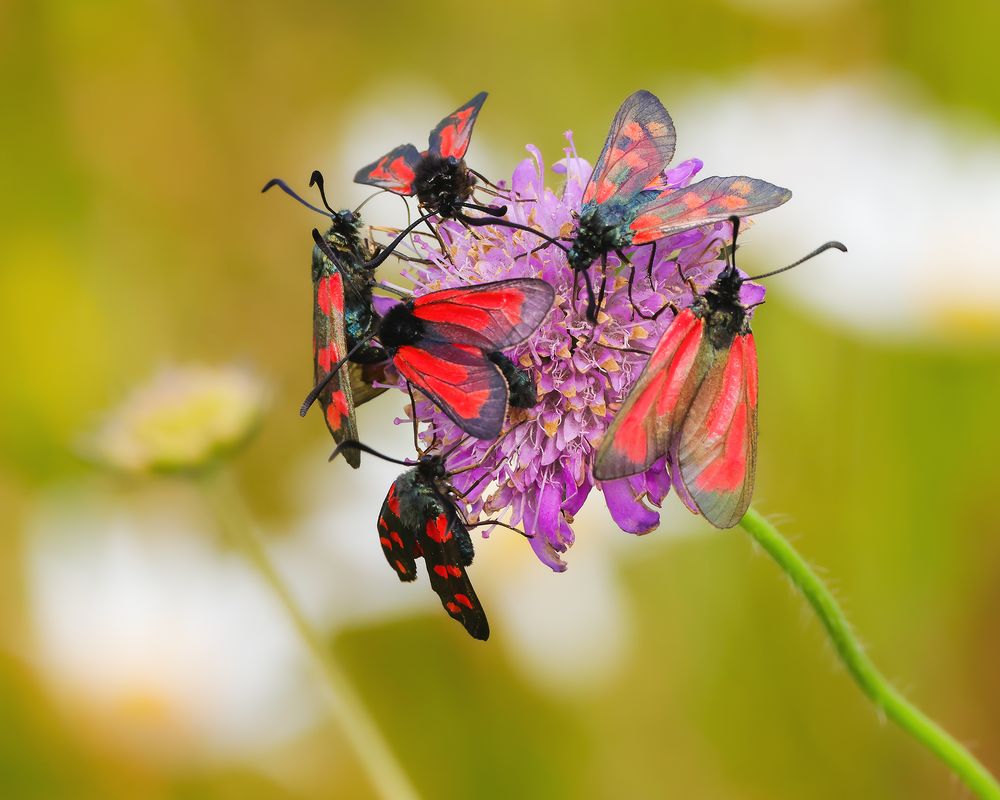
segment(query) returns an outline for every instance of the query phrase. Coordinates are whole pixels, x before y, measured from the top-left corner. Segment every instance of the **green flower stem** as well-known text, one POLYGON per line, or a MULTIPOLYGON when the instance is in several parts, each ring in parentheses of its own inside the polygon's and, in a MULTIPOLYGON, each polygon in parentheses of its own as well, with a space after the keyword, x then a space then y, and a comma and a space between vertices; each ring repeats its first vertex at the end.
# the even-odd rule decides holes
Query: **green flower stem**
POLYGON ((977 797, 987 800, 1000 800, 1000 785, 985 767, 966 748, 901 695, 876 668, 853 633, 843 612, 826 586, 788 541, 754 509, 750 508, 739 523, 774 560, 802 593, 819 617, 830 638, 839 657, 862 690, 887 716, 947 764, 977 797))
POLYGON ((326 697, 333 715, 357 755, 378 795, 386 800, 417 800, 419 796, 346 675, 335 660, 328 644, 308 619, 277 571, 257 533, 250 515, 230 476, 221 471, 205 479, 204 486, 211 504, 224 531, 239 548, 277 597, 302 641, 309 651, 326 684, 326 697))

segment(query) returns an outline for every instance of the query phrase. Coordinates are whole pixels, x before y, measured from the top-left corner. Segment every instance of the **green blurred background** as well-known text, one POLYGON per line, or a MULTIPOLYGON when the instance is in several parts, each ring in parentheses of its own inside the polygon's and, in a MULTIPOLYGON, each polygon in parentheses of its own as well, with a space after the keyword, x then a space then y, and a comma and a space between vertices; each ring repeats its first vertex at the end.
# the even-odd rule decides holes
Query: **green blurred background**
MULTIPOLYGON (((1000 11, 995 3, 865 2, 861 0, 596 4, 349 3, 0 2, 1 173, 0 218, 0 510, 0 795, 7 797, 369 797, 372 789, 315 692, 299 699, 309 713, 282 734, 266 712, 239 723, 270 735, 206 756, 196 735, 171 727, 170 699, 152 693, 137 703, 95 701, 71 657, 45 661, 32 535, 55 506, 151 520, 200 503, 192 488, 101 478, 77 456, 79 439, 112 406, 165 362, 250 363, 267 379, 274 397, 262 432, 235 464, 243 494, 278 546, 295 536, 305 515, 324 507, 331 534, 375 551, 373 532, 336 511, 367 482, 379 497, 392 470, 351 477, 325 463, 326 433, 294 413, 309 380, 309 229, 317 220, 284 198, 258 194, 263 181, 278 174, 300 185, 319 166, 343 205, 366 195, 348 182, 354 168, 398 141, 420 142, 438 119, 481 88, 491 91, 469 155, 496 177, 508 175, 530 141, 554 161, 571 126, 581 155, 594 159, 618 102, 636 87, 652 89, 671 108, 698 108, 697 87, 710 84, 719 104, 751 74, 792 81, 799 97, 819 85, 877 86, 887 109, 897 100, 935 125, 972 124, 981 143, 1000 141, 1000 58, 994 42, 1000 11), (136 747, 137 726, 154 744, 136 747)), ((817 625, 774 567, 739 531, 716 533, 671 508, 662 530, 641 539, 618 534, 598 513, 582 520, 566 576, 549 574, 518 546, 480 593, 488 609, 531 602, 542 623, 588 638, 587 588, 560 593, 578 561, 599 578, 620 613, 577 648, 551 654, 545 678, 498 615, 489 645, 473 642, 431 605, 383 616, 358 614, 330 625, 333 645, 415 783, 426 797, 935 798, 963 796, 945 769, 898 730, 883 723, 837 664, 817 625), (609 649, 617 655, 595 672, 582 663, 609 649), (547 587, 517 593, 522 571, 547 587)), ((960 301, 917 330, 849 325, 778 281, 755 325, 761 360, 761 446, 757 501, 831 581, 875 660, 913 700, 1000 771, 1000 527, 995 518, 1000 390, 1000 304, 979 300, 967 316, 960 301)), ((917 279, 975 297, 982 287, 962 274, 964 253, 976 251, 998 272, 993 242, 999 203, 969 216, 967 235, 938 242, 933 224, 915 233, 890 199, 877 207, 884 240, 921 235, 940 259, 898 266, 898 286, 917 279)), ((841 136, 864 141, 863 116, 812 142, 793 142, 794 132, 732 129, 725 169, 752 158, 756 141, 783 136, 821 161, 852 161, 841 136)), ((842 269, 857 278, 837 302, 888 314, 906 293, 873 291, 866 276, 894 266, 866 262, 864 247, 811 272, 842 269)), ((910 202, 943 211, 969 189, 958 179, 910 202)), ((674 112, 684 156, 698 155, 699 120, 674 112)), ((81 651, 116 651, 85 623, 77 633, 81 651)), ((163 628, 161 648, 184 658, 185 631, 163 628)), ((349 567, 334 557, 313 565, 335 586, 349 567)), ((400 589, 386 569, 372 573, 372 593, 400 589)), ((848 236, 815 219, 808 240, 848 236)), ((884 191, 860 174, 855 191, 870 198, 884 191)), ((797 189, 803 174, 759 175, 797 189)), ((254 665, 233 654, 232 682, 254 665)), ((490 559, 493 540, 480 547, 477 567, 490 559)), ((758 226, 781 228, 781 210, 758 226)), ((257 638, 252 622, 232 637, 257 638)), ((399 413, 395 398, 377 414, 399 413)), ((904 164, 911 177, 928 165, 904 164)))

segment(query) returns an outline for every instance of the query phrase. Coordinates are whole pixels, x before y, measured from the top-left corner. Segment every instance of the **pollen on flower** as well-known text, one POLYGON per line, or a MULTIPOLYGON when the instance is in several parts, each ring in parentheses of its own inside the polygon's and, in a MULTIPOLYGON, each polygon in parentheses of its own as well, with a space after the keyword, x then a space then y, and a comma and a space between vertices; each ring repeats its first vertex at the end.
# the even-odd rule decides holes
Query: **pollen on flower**
MULTIPOLYGON (((406 275, 413 283, 415 296, 439 289, 520 277, 539 277, 554 286, 557 295, 551 312, 531 339, 506 353, 513 362, 531 371, 537 384, 539 404, 510 415, 498 443, 469 438, 434 404, 418 396, 416 417, 422 424, 421 438, 448 453, 447 468, 462 471, 452 479, 457 491, 465 495, 471 519, 508 511, 511 523, 523 527, 538 558, 557 572, 566 568, 562 555, 575 541, 571 522, 595 486, 591 471, 595 450, 621 404, 641 372, 651 348, 673 320, 672 307, 685 308, 693 301, 692 291, 707 289, 724 265, 724 249, 732 237, 728 222, 687 231, 646 246, 624 248, 631 265, 609 254, 606 295, 595 325, 585 319, 586 296, 563 251, 528 232, 495 225, 471 229, 449 219, 437 227, 445 246, 443 253, 435 239, 415 237, 418 255, 430 263, 413 265, 406 275)), ((529 145, 530 157, 517 166, 508 187, 502 183, 500 203, 507 207, 507 220, 533 227, 551 237, 572 236, 592 167, 575 153, 570 133, 564 157, 551 167, 564 181, 559 192, 545 187, 545 167, 540 151, 529 145)), ((644 473, 599 486, 614 521, 625 531, 643 534, 658 525, 659 515, 648 505, 659 506, 669 490, 670 479, 662 459, 644 473)), ((702 165, 693 158, 664 173, 655 183, 659 189, 675 189, 688 185, 702 165)), ((596 287, 601 283, 599 265, 590 269, 596 287)))
POLYGON ((265 407, 265 389, 259 379, 245 369, 231 366, 211 367, 195 365, 165 368, 144 385, 135 389, 117 409, 110 413, 100 428, 85 442, 85 451, 89 456, 111 468, 129 472, 174 471, 199 468, 236 449, 248 439, 255 429, 265 407))

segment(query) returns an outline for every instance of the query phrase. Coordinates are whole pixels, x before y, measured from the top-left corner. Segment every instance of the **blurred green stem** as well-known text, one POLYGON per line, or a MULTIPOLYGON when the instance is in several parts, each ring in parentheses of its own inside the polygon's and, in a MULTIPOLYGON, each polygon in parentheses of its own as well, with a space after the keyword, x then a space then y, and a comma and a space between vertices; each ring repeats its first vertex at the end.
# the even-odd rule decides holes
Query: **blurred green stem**
POLYGON ((356 753, 378 795, 386 800, 416 800, 419 796, 346 675, 335 660, 331 649, 301 609, 276 569, 256 531, 254 523, 232 478, 223 468, 203 480, 203 487, 224 532, 243 553, 277 597, 311 655, 326 684, 326 695, 331 711, 356 753))
POLYGON ((831 640, 838 655, 862 690, 887 716, 946 763, 964 782, 976 796, 985 800, 1000 800, 1000 785, 984 766, 961 744, 901 695, 876 668, 853 633, 843 612, 827 587, 786 539, 754 509, 750 508, 739 523, 774 560, 802 593, 819 617, 831 640))

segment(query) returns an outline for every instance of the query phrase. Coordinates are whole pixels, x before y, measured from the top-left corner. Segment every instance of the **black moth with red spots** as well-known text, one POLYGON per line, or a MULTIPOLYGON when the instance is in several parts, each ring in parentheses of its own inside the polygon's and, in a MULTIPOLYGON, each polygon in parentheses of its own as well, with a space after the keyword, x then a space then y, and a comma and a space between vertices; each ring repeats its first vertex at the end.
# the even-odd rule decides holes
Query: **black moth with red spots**
POLYGON ((488 640, 489 628, 487 618, 465 570, 472 562, 474 553, 473 543, 462 514, 452 497, 454 493, 441 455, 425 455, 411 468, 398 477, 392 485, 382 507, 377 526, 381 546, 388 562, 403 582, 416 580, 416 558, 424 557, 430 582, 447 613, 462 624, 471 636, 480 640, 488 640))
POLYGON ((400 145, 376 161, 360 169, 355 176, 355 182, 373 186, 406 196, 416 195, 422 208, 444 219, 461 217, 463 205, 471 198, 477 179, 464 160, 477 116, 487 96, 487 92, 480 92, 450 115, 444 118, 430 134, 427 149, 421 152, 412 144, 400 145))

